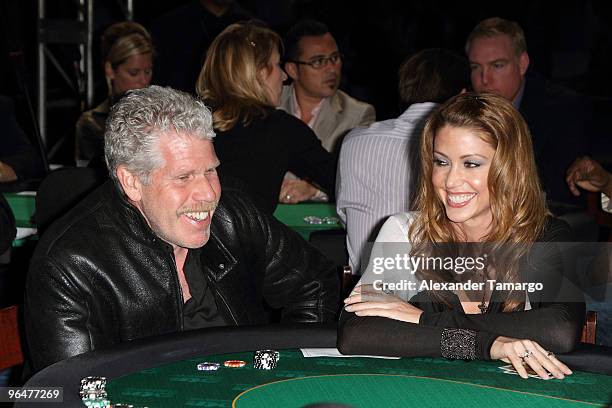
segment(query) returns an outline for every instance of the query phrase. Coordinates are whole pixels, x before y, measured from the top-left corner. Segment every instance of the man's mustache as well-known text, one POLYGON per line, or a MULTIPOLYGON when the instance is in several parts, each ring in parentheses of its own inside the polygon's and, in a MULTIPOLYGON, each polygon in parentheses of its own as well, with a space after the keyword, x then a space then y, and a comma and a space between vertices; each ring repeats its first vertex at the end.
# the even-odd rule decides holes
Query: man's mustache
POLYGON ((213 202, 215 203, 203 203, 181 208, 181 209, 177 210, 177 215, 181 215, 186 213, 201 212, 210 212, 214 211, 217 207, 218 206, 218 202, 213 202))

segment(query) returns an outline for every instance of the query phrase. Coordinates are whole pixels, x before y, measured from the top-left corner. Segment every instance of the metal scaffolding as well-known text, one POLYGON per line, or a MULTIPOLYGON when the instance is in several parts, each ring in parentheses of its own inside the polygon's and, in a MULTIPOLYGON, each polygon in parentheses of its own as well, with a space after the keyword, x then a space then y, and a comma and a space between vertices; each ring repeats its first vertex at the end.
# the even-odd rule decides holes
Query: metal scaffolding
MULTIPOLYGON (((94 85, 92 55, 93 26, 94 10, 94 0, 78 0, 77 15, 72 18, 46 18, 46 0, 38 0, 38 34, 37 39, 38 57, 37 72, 38 98, 37 111, 42 143, 47 144, 47 112, 52 103, 48 98, 47 92, 48 88, 47 79, 47 62, 50 62, 71 89, 82 96, 87 106, 91 106, 93 102, 94 85), (80 53, 79 69, 82 74, 76 84, 65 71, 52 51, 48 46, 53 44, 78 45, 80 53)), ((133 20, 133 0, 117 0, 126 19, 133 20)))

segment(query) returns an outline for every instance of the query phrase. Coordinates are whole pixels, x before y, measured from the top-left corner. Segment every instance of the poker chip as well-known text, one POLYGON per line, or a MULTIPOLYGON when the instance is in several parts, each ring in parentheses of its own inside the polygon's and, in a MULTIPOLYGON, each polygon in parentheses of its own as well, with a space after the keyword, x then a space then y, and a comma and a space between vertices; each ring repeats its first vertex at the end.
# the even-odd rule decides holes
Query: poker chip
POLYGON ((303 218, 304 222, 308 224, 319 225, 323 223, 323 221, 320 217, 314 216, 307 216, 303 218))
POLYGON ((104 390, 80 390, 79 394, 82 400, 83 399, 102 399, 107 398, 107 392, 104 390))
POLYGON ((254 353, 253 367, 257 369, 267 370, 271 370, 277 367, 280 356, 279 352, 274 350, 259 350, 254 353))
POLYGON ((104 390, 106 385, 106 377, 89 376, 82 379, 81 380, 80 390, 104 390))
POLYGON ((208 362, 205 362, 197 364, 197 369, 200 371, 216 371, 219 369, 220 365, 219 363, 208 362))
POLYGON ((83 404, 87 407, 92 408, 111 408, 111 404, 109 400, 105 398, 103 399, 82 399, 83 404))
POLYGON ((224 366, 230 368, 240 368, 245 366, 246 365, 246 361, 240 360, 228 360, 224 362, 224 366))
POLYGON ((339 224, 340 220, 336 217, 333 217, 327 216, 322 219, 322 222, 329 225, 334 224, 339 224))

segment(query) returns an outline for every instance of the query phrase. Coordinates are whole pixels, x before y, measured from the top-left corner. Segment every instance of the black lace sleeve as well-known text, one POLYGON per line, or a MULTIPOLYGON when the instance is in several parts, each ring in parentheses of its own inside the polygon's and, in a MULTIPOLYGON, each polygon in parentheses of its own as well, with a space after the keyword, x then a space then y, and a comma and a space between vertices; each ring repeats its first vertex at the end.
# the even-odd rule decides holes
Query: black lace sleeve
MULTIPOLYGON (((427 356, 432 357, 441 357, 441 340, 445 328, 439 327, 408 323, 381 317, 359 317, 352 313, 344 311, 340 315, 338 341, 337 347, 342 354, 358 354, 407 357, 427 356)), ((489 350, 497 335, 482 331, 475 333, 476 342, 474 351, 477 359, 490 360, 489 350)))
POLYGON ((448 328, 460 328, 478 331, 485 330, 499 335, 522 339, 529 339, 535 341, 546 349, 558 353, 567 353, 574 349, 581 333, 585 310, 584 303, 571 302, 569 303, 556 303, 544 304, 536 310, 502 313, 472 314, 465 314, 458 310, 447 310, 440 312, 424 312, 421 316, 420 325, 448 328))

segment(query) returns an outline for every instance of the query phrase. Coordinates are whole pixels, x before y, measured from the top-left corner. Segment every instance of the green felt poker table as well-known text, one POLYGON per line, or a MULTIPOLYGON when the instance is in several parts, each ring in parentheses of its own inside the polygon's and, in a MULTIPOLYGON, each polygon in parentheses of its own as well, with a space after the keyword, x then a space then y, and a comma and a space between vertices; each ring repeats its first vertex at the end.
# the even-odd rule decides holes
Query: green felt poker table
MULTIPOLYGON (((576 369, 583 363, 590 360, 609 373, 612 359, 610 348, 590 349, 588 353, 559 356, 574 369, 574 374, 563 380, 522 379, 516 375, 506 374, 498 368, 504 363, 477 361, 454 361, 437 358, 374 359, 368 358, 303 357, 299 348, 336 347, 335 326, 304 325, 208 329, 123 344, 115 349, 88 353, 54 364, 35 375, 25 386, 63 386, 65 399, 59 406, 80 406, 78 391, 81 378, 88 376, 103 376, 107 378, 106 388, 110 402, 152 407, 302 407, 325 403, 353 407, 402 407, 407 406, 430 407, 448 406, 459 407, 503 406, 520 407, 574 407, 607 406, 612 400, 612 376, 576 369), (253 351, 268 348, 278 350, 281 356, 274 370, 260 370, 253 367, 253 351), (218 371, 198 371, 197 364, 204 362, 221 363, 218 371), (223 361, 245 360, 246 365, 241 368, 224 367, 223 361)), ((16 407, 29 406, 17 403, 16 407)))
MULTIPOLYGON (((23 228, 34 229, 36 228, 34 217, 35 211, 35 193, 30 191, 31 192, 9 193, 3 193, 5 198, 10 206, 16 221, 16 226, 19 229, 23 228)), ((24 245, 27 239, 15 239, 13 242, 13 247, 20 247, 24 245)), ((35 230, 31 232, 35 234, 35 230)))
POLYGON ((20 193, 3 193, 14 215, 17 227, 35 227, 34 215, 35 211, 35 192, 24 192, 20 193))

